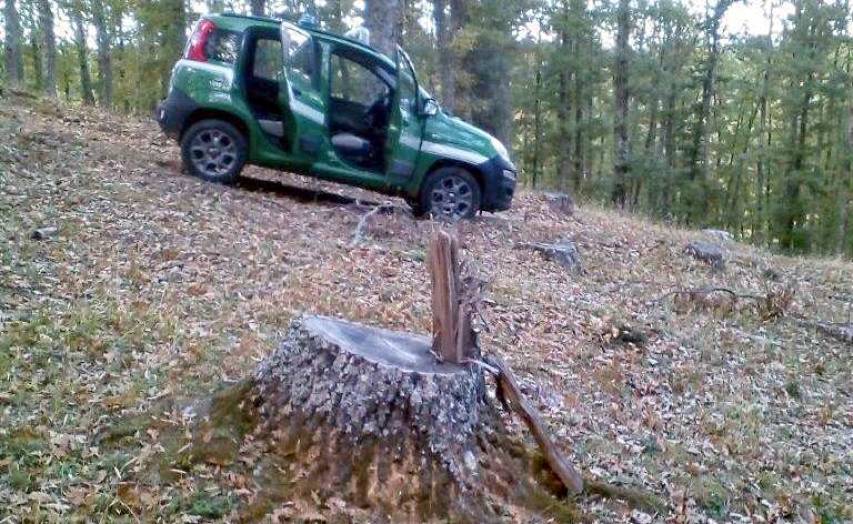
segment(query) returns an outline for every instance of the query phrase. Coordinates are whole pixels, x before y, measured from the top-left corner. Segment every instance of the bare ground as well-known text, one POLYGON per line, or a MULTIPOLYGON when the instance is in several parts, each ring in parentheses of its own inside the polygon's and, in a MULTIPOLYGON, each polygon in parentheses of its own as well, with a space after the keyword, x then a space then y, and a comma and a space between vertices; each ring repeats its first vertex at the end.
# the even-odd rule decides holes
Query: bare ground
MULTIPOLYGON (((385 196, 251 168, 237 188, 206 184, 180 173, 177 148, 150 123, 39 102, 0 99, 0 521, 134 520, 185 521, 257 519, 358 520, 364 514, 333 498, 289 499, 286 481, 272 492, 243 468, 183 460, 194 403, 225 383, 244 378, 277 343, 292 316, 301 311, 332 315, 382 326, 426 332, 429 327, 429 288, 423 253, 433 224, 397 212, 372 216, 362 243, 349 247, 363 210, 351 200, 386 201, 385 196), (44 241, 30 238, 34 229, 57 227, 44 241)), ((853 314, 853 264, 837 260, 780 257, 739 243, 726 243, 727 270, 720 272, 683 254, 685 243, 705 236, 586 206, 571 219, 553 214, 541 194, 521 192, 512 211, 461 225, 464 253, 490 281, 482 348, 502 355, 522 378, 523 386, 577 465, 594 477, 654 493, 667 504, 664 511, 638 510, 618 501, 585 496, 576 501, 585 518, 603 521, 738 522, 840 522, 853 520, 853 417, 851 344, 830 337, 801 319, 849 323, 853 314), (585 272, 576 275, 515 244, 573 238, 583 255, 585 272), (727 292, 670 295, 670 291, 712 287, 760 297, 733 300, 727 292), (647 338, 625 337, 626 328, 647 338)), ((534 518, 507 510, 507 521, 534 518)), ((247 466, 258 458, 248 454, 235 462, 247 466)))

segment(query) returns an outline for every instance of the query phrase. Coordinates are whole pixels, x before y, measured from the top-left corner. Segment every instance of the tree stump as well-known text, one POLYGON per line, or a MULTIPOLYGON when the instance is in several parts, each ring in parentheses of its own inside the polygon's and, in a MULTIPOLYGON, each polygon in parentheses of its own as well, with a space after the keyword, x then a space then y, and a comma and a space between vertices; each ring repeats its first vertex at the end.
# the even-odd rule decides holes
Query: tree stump
POLYGON ((584 483, 548 435, 544 423, 524 399, 510 371, 501 361, 497 366, 481 361, 470 319, 481 291, 475 278, 461 275, 456 238, 441 230, 434 235, 428 260, 433 286, 433 338, 367 326, 325 316, 303 315, 294 320, 282 345, 259 365, 249 387, 253 414, 259 422, 250 441, 263 442, 268 456, 280 457, 294 478, 291 496, 327 500, 335 498, 368 510, 372 521, 422 521, 434 519, 474 522, 502 520, 510 507, 516 517, 526 511, 552 513, 572 510, 556 501, 539 481, 545 480, 561 492, 580 492, 584 483), (496 374, 499 396, 505 406, 520 414, 544 452, 544 460, 537 461, 505 428, 496 406, 487 395, 484 368, 496 374))
POLYGON ((485 380, 480 368, 437 361, 431 350, 432 342, 428 337, 386 330, 321 316, 302 316, 294 321, 283 344, 260 366, 255 375, 254 394, 263 423, 269 433, 278 435, 278 449, 298 455, 311 485, 337 485, 345 498, 371 507, 412 503, 421 511, 434 510, 473 487, 477 472, 476 435, 485 398, 485 380))

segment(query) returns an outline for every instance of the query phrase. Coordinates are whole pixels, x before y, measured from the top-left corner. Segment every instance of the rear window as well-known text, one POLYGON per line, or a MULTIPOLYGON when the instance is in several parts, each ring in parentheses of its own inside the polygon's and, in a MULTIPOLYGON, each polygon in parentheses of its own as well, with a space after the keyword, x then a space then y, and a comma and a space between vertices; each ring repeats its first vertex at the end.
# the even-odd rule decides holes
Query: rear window
POLYGON ((229 64, 233 64, 237 61, 242 37, 242 33, 228 30, 215 29, 206 43, 205 49, 208 59, 229 64))

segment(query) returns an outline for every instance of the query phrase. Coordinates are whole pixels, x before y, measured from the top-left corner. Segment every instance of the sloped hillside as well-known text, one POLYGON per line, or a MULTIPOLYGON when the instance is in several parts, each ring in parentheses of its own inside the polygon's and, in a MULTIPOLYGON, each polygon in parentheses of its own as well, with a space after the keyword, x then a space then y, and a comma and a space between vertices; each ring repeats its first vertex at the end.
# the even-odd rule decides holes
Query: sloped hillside
MULTIPOLYGON (((247 375, 279 341, 292 315, 305 310, 393 328, 428 332, 430 305, 424 246, 434 225, 397 211, 370 216, 361 241, 353 243, 355 229, 370 204, 386 198, 370 193, 251 168, 238 188, 206 184, 180 173, 177 148, 150 123, 28 100, 0 98, 0 509, 12 520, 127 519, 194 522, 264 518, 345 521, 370 519, 363 511, 321 493, 307 501, 290 499, 286 480, 253 476, 258 458, 243 441, 238 455, 200 461, 187 458, 188 432, 199 399, 247 375)), ((717 241, 704 233, 674 229, 591 207, 579 207, 572 218, 555 213, 541 194, 521 193, 512 211, 459 225, 464 255, 489 282, 482 339, 483 351, 501 354, 521 377, 524 389, 577 465, 594 477, 656 495, 666 506, 657 510, 585 495, 576 502, 581 516, 608 522, 808 521, 837 522, 853 520, 853 404, 851 343, 825 334, 835 323, 850 322, 853 314, 853 264, 839 261, 780 257, 734 242, 723 243, 726 270, 720 271, 683 253, 690 240, 717 241), (583 272, 570 272, 524 245, 566 238, 574 241, 583 259, 583 272)), ((506 521, 534 519, 507 507, 506 521)))

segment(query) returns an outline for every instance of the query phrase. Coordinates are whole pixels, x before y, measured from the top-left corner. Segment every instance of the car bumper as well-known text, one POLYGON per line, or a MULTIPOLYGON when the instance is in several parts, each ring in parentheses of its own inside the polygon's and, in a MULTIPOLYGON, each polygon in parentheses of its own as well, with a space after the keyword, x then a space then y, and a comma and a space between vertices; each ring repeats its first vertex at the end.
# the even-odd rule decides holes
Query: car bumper
POLYGON ((510 209, 517 182, 517 168, 512 164, 497 155, 479 166, 484 179, 483 197, 481 207, 484 211, 501 211, 510 209))
POLYGON ((184 127, 184 124, 191 113, 199 107, 188 95, 177 89, 172 89, 167 98, 160 102, 156 107, 154 116, 163 132, 169 137, 178 139, 184 127))

